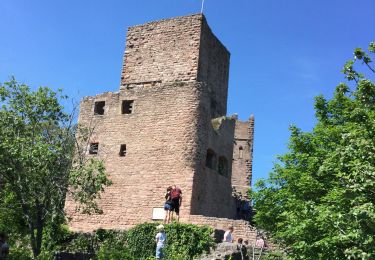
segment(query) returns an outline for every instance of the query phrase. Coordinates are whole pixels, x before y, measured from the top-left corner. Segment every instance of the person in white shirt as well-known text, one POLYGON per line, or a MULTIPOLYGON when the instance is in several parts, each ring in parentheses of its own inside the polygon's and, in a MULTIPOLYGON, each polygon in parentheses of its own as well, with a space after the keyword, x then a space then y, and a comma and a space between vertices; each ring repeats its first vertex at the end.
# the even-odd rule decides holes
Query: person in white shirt
POLYGON ((234 230, 233 226, 229 226, 227 231, 224 234, 223 242, 228 242, 232 243, 233 242, 233 238, 232 234, 234 230))
POLYGON ((156 245, 157 243, 156 252, 156 259, 158 260, 164 258, 163 249, 165 246, 167 238, 166 234, 164 231, 164 227, 163 225, 159 225, 158 227, 157 225, 157 230, 159 231, 156 236, 156 245))

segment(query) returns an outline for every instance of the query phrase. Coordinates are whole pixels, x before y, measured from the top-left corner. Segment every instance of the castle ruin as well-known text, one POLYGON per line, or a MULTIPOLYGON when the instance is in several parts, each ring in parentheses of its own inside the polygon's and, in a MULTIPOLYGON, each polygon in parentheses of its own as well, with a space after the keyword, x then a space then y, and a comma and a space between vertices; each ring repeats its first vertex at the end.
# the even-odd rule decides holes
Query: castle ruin
POLYGON ((126 229, 140 223, 152 221, 154 209, 163 207, 166 188, 175 184, 183 190, 183 200, 181 210, 181 221, 199 224, 208 224, 214 227, 234 224, 239 231, 241 224, 246 230, 247 222, 239 219, 239 201, 246 202, 248 188, 251 183, 254 122, 253 116, 246 122, 239 121, 236 116, 227 117, 227 103, 230 54, 223 44, 215 37, 202 14, 198 14, 153 22, 128 28, 119 93, 109 92, 85 98, 80 103, 79 123, 83 125, 96 125, 89 146, 89 156, 97 156, 104 160, 107 171, 113 184, 106 188, 99 202, 103 215, 83 215, 74 211, 74 204, 67 198, 66 211, 71 218, 70 226, 73 230, 90 231, 100 228, 113 229, 126 229))

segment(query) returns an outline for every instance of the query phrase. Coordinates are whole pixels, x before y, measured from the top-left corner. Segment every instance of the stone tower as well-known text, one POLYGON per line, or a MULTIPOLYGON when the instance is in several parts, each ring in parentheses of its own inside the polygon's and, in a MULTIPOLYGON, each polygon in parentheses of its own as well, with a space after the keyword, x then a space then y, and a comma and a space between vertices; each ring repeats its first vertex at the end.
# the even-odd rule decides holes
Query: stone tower
POLYGON ((88 149, 89 156, 97 156, 103 159, 113 185, 106 188, 99 203, 104 214, 86 216, 74 212, 74 205, 68 197, 65 209, 72 219, 70 223, 71 228, 86 231, 102 228, 121 229, 152 220, 154 210, 163 206, 166 187, 175 184, 183 190, 183 200, 181 210, 181 220, 188 222, 210 222, 209 218, 224 218, 235 219, 238 215, 237 202, 233 194, 234 190, 245 194, 251 179, 252 149, 254 119, 250 118, 249 122, 238 121, 236 116, 227 117, 227 103, 229 64, 230 54, 222 43, 215 37, 202 14, 199 14, 158 21, 128 28, 126 45, 119 92, 109 92, 85 98, 81 101, 79 123, 88 126, 93 126, 94 130, 88 149))

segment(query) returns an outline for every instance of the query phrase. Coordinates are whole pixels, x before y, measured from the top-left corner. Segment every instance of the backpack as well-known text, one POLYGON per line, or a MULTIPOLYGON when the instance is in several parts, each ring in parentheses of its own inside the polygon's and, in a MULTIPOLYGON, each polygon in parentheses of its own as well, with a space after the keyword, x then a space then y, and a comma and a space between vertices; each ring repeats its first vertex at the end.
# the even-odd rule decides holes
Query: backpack
POLYGON ((171 193, 171 199, 179 199, 180 197, 182 192, 181 191, 179 188, 176 188, 172 190, 171 193))

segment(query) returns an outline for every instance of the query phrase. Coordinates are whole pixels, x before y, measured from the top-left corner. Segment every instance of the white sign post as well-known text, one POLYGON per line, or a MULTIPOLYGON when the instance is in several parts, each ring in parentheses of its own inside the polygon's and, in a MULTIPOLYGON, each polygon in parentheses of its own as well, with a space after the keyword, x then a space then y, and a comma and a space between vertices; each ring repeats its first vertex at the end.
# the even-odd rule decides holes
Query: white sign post
POLYGON ((152 220, 164 220, 165 214, 165 212, 163 208, 153 208, 152 216, 152 220))

